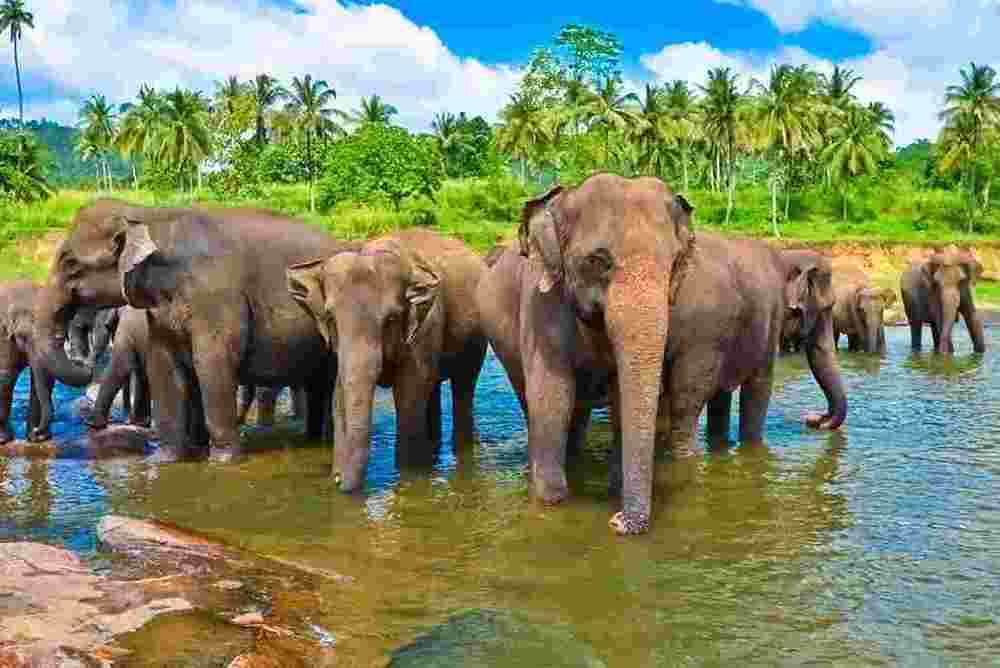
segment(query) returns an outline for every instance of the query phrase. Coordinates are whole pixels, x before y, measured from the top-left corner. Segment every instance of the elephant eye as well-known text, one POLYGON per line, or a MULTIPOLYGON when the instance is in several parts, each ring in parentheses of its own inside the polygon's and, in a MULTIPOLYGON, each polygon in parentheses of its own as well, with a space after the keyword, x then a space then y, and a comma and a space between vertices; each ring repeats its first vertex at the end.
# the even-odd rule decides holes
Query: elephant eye
POLYGON ((610 256, 606 250, 601 249, 589 255, 584 260, 584 266, 587 273, 597 276, 607 274, 613 267, 613 263, 610 256))

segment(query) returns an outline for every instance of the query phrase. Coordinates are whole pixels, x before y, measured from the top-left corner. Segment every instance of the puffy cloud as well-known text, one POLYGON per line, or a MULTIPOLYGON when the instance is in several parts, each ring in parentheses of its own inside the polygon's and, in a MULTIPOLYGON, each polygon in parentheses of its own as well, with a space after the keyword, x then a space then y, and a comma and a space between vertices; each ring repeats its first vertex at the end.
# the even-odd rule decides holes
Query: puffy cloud
MULTIPOLYGON (((400 110, 399 122, 414 129, 426 129, 435 113, 447 109, 493 117, 520 80, 520 72, 512 66, 487 64, 453 54, 432 29, 417 25, 394 8, 384 5, 355 5, 323 0, 300 0, 298 13, 255 0, 54 0, 36 14, 36 28, 25 33, 24 66, 27 79, 38 82, 34 90, 59 91, 58 109, 66 110, 68 99, 77 102, 93 92, 101 92, 114 102, 132 100, 142 82, 169 89, 180 84, 213 93, 215 82, 233 74, 245 80, 263 71, 285 80, 308 73, 327 80, 337 91, 340 108, 354 107, 362 96, 377 93, 400 110)), ((75 120, 75 113, 57 117, 63 121, 75 120)))

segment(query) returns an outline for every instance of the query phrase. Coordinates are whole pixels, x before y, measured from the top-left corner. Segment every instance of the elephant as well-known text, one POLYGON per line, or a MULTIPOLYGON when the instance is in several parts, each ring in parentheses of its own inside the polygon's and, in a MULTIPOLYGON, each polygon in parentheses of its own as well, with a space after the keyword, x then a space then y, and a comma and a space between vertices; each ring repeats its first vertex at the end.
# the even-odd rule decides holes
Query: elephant
POLYGON ((780 252, 761 242, 729 240, 709 234, 694 235, 691 206, 657 178, 627 178, 597 173, 575 188, 558 187, 526 204, 519 233, 522 254, 539 268, 514 274, 512 263, 502 257, 480 282, 478 301, 495 349, 505 365, 519 367, 527 407, 531 467, 535 492, 544 502, 557 502, 566 497, 565 450, 584 376, 584 394, 606 382, 621 432, 613 457, 612 486, 622 488, 622 508, 609 522, 617 534, 641 534, 649 529, 657 417, 669 415, 671 447, 683 451, 691 448, 700 412, 708 404, 710 436, 728 435, 732 391, 741 388, 740 438, 747 441, 761 440, 770 395, 773 367, 786 317, 798 316, 811 369, 828 399, 828 412, 806 417, 810 426, 836 430, 846 418, 847 403, 832 342, 832 296, 830 263, 814 252, 780 252))
POLYGON ((476 287, 485 267, 479 256, 458 240, 441 237, 427 230, 411 229, 367 242, 357 250, 290 266, 287 272, 288 292, 314 320, 336 360, 337 369, 334 407, 335 455, 333 473, 341 491, 350 492, 359 489, 365 481, 369 452, 374 386, 391 387, 397 412, 397 457, 417 459, 426 454, 426 446, 440 438, 441 405, 440 386, 445 379, 452 381, 454 438, 460 444, 474 439, 473 402, 476 382, 485 357, 487 344, 475 300, 476 287))
MULTIPOLYGON (((239 393, 239 402, 238 415, 240 424, 245 424, 251 408, 256 401, 258 407, 257 416, 257 424, 261 426, 273 426, 275 422, 275 410, 278 399, 283 388, 277 387, 258 387, 250 385, 241 385, 239 393)), ((294 416, 298 419, 305 415, 306 396, 302 388, 290 388, 294 416)))
POLYGON ((110 346, 115 334, 118 324, 118 308, 99 309, 95 308, 85 308, 77 311, 69 324, 68 333, 69 353, 72 358, 90 366, 96 366, 97 362, 110 346))
POLYGON ((855 268, 836 268, 834 275, 834 290, 836 302, 834 308, 834 341, 836 346, 842 333, 848 336, 849 351, 884 354, 886 350, 884 322, 884 312, 896 302, 896 296, 893 290, 873 287, 863 270, 855 268))
POLYGON ((151 414, 149 380, 146 369, 149 346, 149 330, 145 311, 126 306, 114 310, 119 312, 110 365, 100 382, 100 389, 93 408, 84 421, 89 427, 99 430, 106 428, 112 405, 120 390, 123 395, 123 403, 129 424, 149 427, 151 414))
POLYGON ((935 351, 939 353, 953 353, 952 329, 960 314, 964 318, 972 340, 975 353, 985 352, 985 340, 984 327, 975 307, 973 296, 975 284, 982 272, 982 266, 970 252, 949 250, 944 252, 936 252, 924 261, 912 263, 909 269, 901 276, 901 291, 904 307, 911 330, 911 345, 914 352, 922 348, 922 329, 925 322, 930 325, 935 351))
POLYGON ((203 455, 208 445, 212 459, 223 463, 242 457, 235 395, 239 384, 304 386, 309 394, 307 432, 314 438, 323 437, 331 391, 330 355, 315 322, 294 302, 285 285, 286 267, 351 246, 337 240, 318 227, 258 209, 145 208, 103 198, 77 212, 69 234, 57 250, 47 284, 36 306, 36 327, 41 341, 44 366, 56 377, 72 385, 87 385, 93 376, 93 367, 72 362, 63 350, 67 325, 79 308, 129 305, 147 311, 150 338, 147 365, 153 408, 161 446, 155 458, 167 462, 203 455))
POLYGON ((49 439, 52 414, 51 396, 53 388, 53 378, 44 362, 44 347, 37 337, 37 331, 34 321, 34 306, 43 289, 40 285, 26 281, 0 282, 0 334, 4 338, 0 348, 0 445, 15 440, 10 424, 14 388, 21 373, 28 367, 31 372, 30 403, 27 424, 27 439, 32 442, 41 442, 49 439))

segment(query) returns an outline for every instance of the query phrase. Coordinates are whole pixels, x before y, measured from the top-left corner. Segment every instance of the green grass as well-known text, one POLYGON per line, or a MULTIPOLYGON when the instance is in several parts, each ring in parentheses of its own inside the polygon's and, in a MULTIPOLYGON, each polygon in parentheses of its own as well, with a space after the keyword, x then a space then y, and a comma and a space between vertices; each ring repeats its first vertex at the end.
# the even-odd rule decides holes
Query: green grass
MULTIPOLYGON (((482 253, 499 241, 514 238, 523 202, 536 193, 513 178, 448 180, 434 198, 406 202, 398 211, 386 206, 341 205, 329 212, 309 213, 307 188, 303 185, 274 185, 257 199, 222 200, 207 190, 192 195, 129 190, 113 193, 117 197, 141 205, 229 207, 247 206, 271 209, 323 226, 336 236, 347 239, 364 239, 418 223, 445 234, 460 238, 482 253)), ((789 220, 778 224, 783 241, 821 246, 835 243, 933 245, 950 243, 1000 246, 1000 212, 990 211, 977 222, 978 233, 967 234, 962 195, 956 192, 916 190, 901 180, 878 184, 870 183, 855 188, 850 197, 848 221, 842 221, 842 202, 839 193, 817 189, 792 195, 789 220)), ((35 239, 68 228, 76 211, 98 196, 93 192, 61 191, 57 196, 40 204, 0 206, 0 278, 26 277, 43 279, 48 269, 35 239)), ((696 189, 686 195, 695 207, 695 227, 740 236, 772 238, 769 195, 765 186, 739 188, 730 224, 725 224, 726 195, 696 189)), ((982 283, 979 289, 992 303, 1000 303, 1000 284, 982 283)), ((783 210, 783 196, 778 201, 783 210)))
POLYGON ((1000 282, 988 281, 981 281, 976 284, 976 291, 975 300, 977 304, 987 304, 1000 306, 1000 282))

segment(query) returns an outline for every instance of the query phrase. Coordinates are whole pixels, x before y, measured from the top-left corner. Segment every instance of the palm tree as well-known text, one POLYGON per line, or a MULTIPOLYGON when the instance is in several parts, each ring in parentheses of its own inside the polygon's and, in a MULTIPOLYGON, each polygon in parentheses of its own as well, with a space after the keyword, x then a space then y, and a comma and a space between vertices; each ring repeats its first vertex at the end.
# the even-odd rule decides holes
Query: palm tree
POLYGON ((0 7, 0 34, 9 31, 11 41, 13 48, 19 106, 19 125, 24 126, 24 114, 23 95, 19 59, 18 44, 22 37, 24 28, 34 28, 34 15, 25 9, 24 0, 5 0, 0 7))
POLYGON ((266 128, 266 115, 276 103, 288 97, 288 92, 279 84, 278 80, 267 74, 259 74, 249 85, 251 89, 255 105, 256 121, 256 130, 255 137, 259 146, 263 146, 267 139, 266 128))
POLYGON ((33 133, 17 132, 0 136, 0 191, 13 194, 14 198, 21 201, 32 202, 48 198, 53 192, 47 181, 45 174, 45 147, 33 133))
MULTIPOLYGON (((970 215, 974 207, 975 190, 972 183, 977 157, 976 137, 977 127, 975 120, 971 115, 956 114, 942 130, 937 141, 936 151, 939 155, 937 166, 938 171, 943 174, 956 171, 960 172, 962 181, 969 188, 969 203, 970 215)), ((972 227, 972 214, 969 218, 970 232, 972 227)))
POLYGON ((646 84, 638 115, 639 121, 632 129, 632 134, 639 151, 639 164, 651 173, 661 175, 672 157, 667 134, 669 118, 663 100, 663 92, 658 86, 646 84))
POLYGON ((820 158, 829 168, 834 181, 841 184, 843 201, 843 219, 847 221, 848 209, 847 194, 851 179, 863 174, 869 174, 875 172, 879 160, 885 157, 886 149, 881 136, 881 130, 876 127, 871 113, 865 108, 854 105, 847 109, 841 123, 832 129, 830 144, 823 151, 820 158))
MULTIPOLYGON (((81 134, 78 138, 75 145, 74 150, 76 154, 82 162, 86 163, 98 158, 99 154, 99 150, 95 144, 85 135, 81 134)), ((95 182, 99 189, 103 179, 101 171, 101 165, 99 159, 96 162, 96 178, 95 182)))
POLYGON ((468 135, 463 129, 467 121, 464 111, 457 116, 449 112, 441 112, 436 114, 431 124, 432 130, 446 174, 454 176, 454 168, 451 158, 468 145, 468 135))
POLYGON ((738 77, 729 67, 718 67, 709 70, 706 85, 701 87, 704 97, 702 105, 704 132, 714 146, 719 172, 719 181, 722 181, 722 163, 726 165, 727 185, 729 192, 725 223, 729 223, 734 202, 735 188, 735 152, 737 133, 744 96, 738 89, 738 77))
POLYGON ((587 105, 594 98, 595 94, 586 80, 577 76, 572 76, 564 82, 562 109, 566 115, 566 121, 572 126, 574 136, 580 134, 580 122, 584 116, 587 105))
POLYGON ((688 168, 691 151, 698 138, 698 125, 696 121, 698 112, 697 102, 687 82, 682 80, 675 80, 664 85, 662 93, 665 112, 669 119, 669 134, 676 143, 680 152, 683 172, 683 185, 685 192, 689 191, 689 172, 688 168))
POLYGON ((122 118, 115 144, 122 156, 131 160, 133 164, 133 179, 137 186, 137 177, 134 164, 137 157, 152 159, 157 151, 156 141, 161 135, 164 111, 163 97, 149 85, 141 84, 138 96, 138 103, 129 105, 122 118))
POLYGON ((383 99, 376 93, 367 98, 362 97, 359 108, 349 114, 341 114, 350 121, 356 124, 361 125, 369 123, 374 124, 391 124, 391 118, 399 113, 397 108, 390 104, 385 103, 383 99))
POLYGON ((343 130, 331 120, 334 110, 327 105, 337 96, 335 90, 329 86, 325 80, 314 80, 307 74, 301 79, 297 77, 293 78, 288 109, 293 113, 297 126, 304 132, 306 140, 306 158, 309 182, 310 210, 315 212, 315 178, 312 151, 312 137, 322 138, 334 132, 343 130))
MULTIPOLYGON (((759 91, 754 101, 753 113, 755 130, 765 149, 773 154, 776 160, 784 165, 785 179, 785 215, 787 220, 790 195, 789 176, 793 160, 801 153, 808 157, 813 147, 818 145, 820 141, 818 126, 820 111, 816 94, 818 80, 815 74, 805 66, 794 67, 786 64, 773 66, 767 84, 755 80, 752 85, 759 91)), ((777 179, 772 178, 770 183, 772 228, 775 236, 780 236, 777 224, 777 179)))
POLYGON ((224 81, 216 84, 216 98, 219 103, 225 110, 230 115, 234 113, 236 101, 240 99, 246 92, 246 86, 235 76, 230 76, 224 81))
POLYGON ((639 122, 638 114, 628 105, 639 105, 639 98, 634 92, 623 93, 623 85, 620 78, 612 76, 607 78, 604 83, 589 100, 584 109, 584 113, 592 126, 603 126, 605 130, 605 162, 608 167, 610 163, 610 138, 613 130, 626 131, 639 122))
POLYGON ((856 74, 853 70, 836 65, 832 73, 828 76, 822 76, 821 80, 822 92, 828 104, 834 107, 844 109, 856 100, 852 90, 863 78, 856 74))
POLYGON ((961 85, 951 85, 946 89, 946 106, 939 116, 950 126, 961 122, 971 134, 972 148, 972 159, 967 164, 967 179, 973 203, 975 196, 976 164, 982 155, 985 135, 1000 126, 1000 83, 993 68, 989 66, 979 66, 971 62, 968 67, 960 70, 962 81, 961 85))
POLYGON ((117 112, 107 101, 105 96, 94 94, 83 104, 80 114, 81 135, 95 147, 101 164, 106 188, 110 191, 113 187, 110 169, 107 158, 115 142, 117 130, 117 112))
POLYGON ((527 164, 550 143, 552 135, 549 119, 542 106, 529 96, 522 93, 513 93, 509 102, 500 112, 501 123, 497 133, 497 144, 499 149, 520 160, 522 168, 522 180, 527 180, 527 164))
POLYGON ((211 140, 208 127, 209 104, 200 91, 188 91, 178 88, 163 97, 163 118, 157 141, 158 146, 157 159, 178 170, 182 176, 187 170, 196 170, 199 181, 200 188, 200 170, 198 166, 208 155, 211 149, 211 140))
POLYGON ((867 106, 867 110, 871 117, 873 125, 873 129, 879 137, 887 150, 892 146, 892 135, 895 129, 895 115, 886 105, 881 102, 872 102, 867 106))

